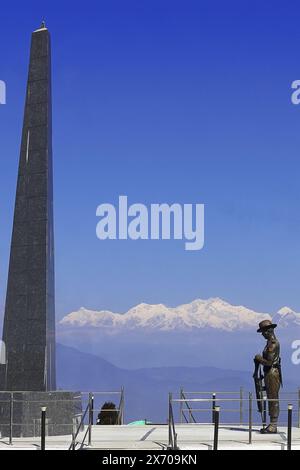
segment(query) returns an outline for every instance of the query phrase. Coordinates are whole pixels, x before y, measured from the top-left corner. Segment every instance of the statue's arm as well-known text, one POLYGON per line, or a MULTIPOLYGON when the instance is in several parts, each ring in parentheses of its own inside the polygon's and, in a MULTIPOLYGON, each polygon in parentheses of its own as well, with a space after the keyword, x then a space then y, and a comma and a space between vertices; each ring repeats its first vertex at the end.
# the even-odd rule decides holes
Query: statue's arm
POLYGON ((273 363, 276 356, 276 342, 270 342, 267 347, 267 353, 265 358, 264 358, 260 355, 256 355, 255 358, 256 361, 264 366, 268 366, 271 367, 273 363))

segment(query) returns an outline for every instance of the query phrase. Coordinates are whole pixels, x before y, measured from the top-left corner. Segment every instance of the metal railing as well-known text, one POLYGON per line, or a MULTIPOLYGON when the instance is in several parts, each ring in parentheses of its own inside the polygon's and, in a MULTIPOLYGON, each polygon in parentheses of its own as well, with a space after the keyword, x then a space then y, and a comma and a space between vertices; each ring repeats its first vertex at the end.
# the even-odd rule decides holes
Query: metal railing
POLYGON ((112 411, 117 412, 117 420, 116 418, 117 425, 123 425, 124 423, 125 397, 124 388, 123 386, 120 391, 98 392, 91 393, 90 391, 88 394, 88 402, 79 424, 72 436, 72 441, 69 450, 76 450, 76 448, 79 444, 79 449, 82 449, 85 445, 90 446, 92 445, 92 431, 94 423, 94 413, 100 409, 95 407, 95 399, 97 396, 110 395, 120 395, 120 398, 118 408, 101 410, 103 412, 110 412, 112 411), (79 442, 78 437, 81 431, 84 431, 84 427, 87 423, 87 428, 84 434, 79 442))
POLYGON ((191 408, 186 397, 183 389, 181 389, 180 392, 180 398, 185 401, 180 403, 180 421, 182 424, 182 418, 184 418, 185 422, 188 423, 192 421, 195 423, 196 423, 196 421, 191 409, 191 408), (185 410, 183 409, 183 405, 185 405, 189 414, 189 419, 187 418, 185 414, 185 410))
MULTIPOLYGON (((293 445, 292 426, 294 417, 296 424, 300 429, 300 388, 297 392, 281 393, 280 399, 262 399, 264 411, 261 415, 255 411, 257 401, 251 392, 246 395, 241 388, 238 392, 186 392, 181 388, 179 398, 174 398, 170 392, 168 403, 168 449, 178 449, 178 436, 176 430, 176 424, 174 416, 174 404, 180 404, 180 423, 184 422, 191 425, 204 424, 214 424, 214 436, 213 449, 218 447, 219 418, 229 412, 238 414, 238 419, 234 422, 222 422, 221 425, 239 425, 239 429, 248 431, 247 443, 251 444, 253 439, 254 427, 258 425, 264 427, 266 423, 266 417, 267 404, 273 401, 279 401, 281 405, 281 422, 277 425, 284 426, 287 430, 286 444, 289 451, 293 445), (208 413, 208 420, 197 422, 196 414, 202 412, 208 413), (263 419, 258 421, 255 415, 263 419), (205 408, 198 408, 203 404, 205 408)), ((92 444, 92 436, 94 421, 94 413, 100 409, 99 403, 105 395, 120 395, 118 407, 112 410, 117 413, 116 424, 120 425, 124 424, 124 410, 125 406, 124 387, 120 391, 100 392, 84 392, 75 397, 83 404, 83 410, 76 418, 76 422, 66 424, 49 422, 52 413, 47 411, 47 418, 45 413, 36 418, 38 426, 34 423, 30 424, 33 430, 32 437, 41 436, 41 448, 45 448, 45 438, 51 426, 66 426, 73 431, 64 433, 72 436, 71 442, 68 446, 70 450, 81 449, 92 444)), ((13 439, 15 426, 23 427, 24 423, 14 422, 16 408, 23 402, 35 404, 40 412, 45 405, 42 405, 40 400, 33 401, 14 399, 14 393, 10 392, 10 399, 5 401, 0 400, 0 409, 5 402, 5 416, 8 422, 0 422, 2 428, 6 426, 6 435, 9 440, 9 444, 13 444, 13 439)), ((73 400, 54 400, 54 402, 59 401, 71 402, 73 400)), ((300 442, 299 436, 296 442, 300 442)), ((101 411, 112 411, 111 409, 101 411)))
POLYGON ((79 394, 74 394, 74 399, 51 399, 50 405, 48 399, 31 399, 27 400, 19 397, 22 392, 1 392, 0 401, 0 439, 5 442, 7 438, 9 446, 13 444, 14 439, 26 437, 31 437, 35 439, 39 437, 43 438, 41 442, 41 447, 45 447, 45 437, 49 435, 58 435, 73 436, 69 449, 74 449, 79 445, 81 449, 85 445, 91 445, 92 439, 92 427, 94 423, 94 414, 99 412, 101 403, 104 397, 114 395, 119 396, 118 405, 114 410, 117 416, 116 421, 118 425, 124 424, 125 396, 123 386, 120 391, 83 392, 79 394), (62 416, 57 422, 53 418, 53 409, 57 408, 57 405, 72 409, 70 413, 70 422, 65 422, 62 416), (31 410, 28 416, 32 413, 30 420, 26 419, 20 419, 23 415, 23 410, 31 410), (45 413, 41 413, 43 408, 47 409, 45 413))
POLYGON ((197 391, 192 392, 188 391, 184 391, 184 389, 180 388, 180 397, 183 401, 180 406, 180 421, 182 424, 184 420, 186 423, 197 422, 195 414, 204 412, 211 413, 211 422, 214 423, 214 410, 216 406, 218 398, 223 397, 231 396, 239 398, 236 401, 239 406, 233 409, 225 409, 221 412, 228 413, 233 413, 235 412, 239 414, 239 423, 242 424, 243 422, 245 412, 244 407, 244 399, 245 395, 243 387, 240 387, 239 391, 219 391, 215 392, 205 391, 197 391), (192 408, 189 403, 191 396, 197 396, 202 397, 204 396, 210 399, 212 405, 211 408, 202 408, 200 409, 192 408), (186 415, 186 414, 188 414, 188 419, 186 415))
MULTIPOLYGON (((248 405, 247 405, 249 394, 245 393, 242 387, 237 391, 184 391, 181 387, 179 394, 181 401, 180 406, 180 423, 214 422, 214 410, 218 402, 222 401, 228 405, 232 403, 239 405, 235 407, 222 407, 222 415, 237 414, 238 416, 237 420, 235 420, 235 424, 244 424, 248 410, 248 405), (211 407, 201 408, 196 408, 194 405, 193 397, 204 398, 197 403, 210 403, 211 407), (211 421, 202 421, 196 418, 197 414, 201 417, 206 412, 206 417, 211 416, 211 421)), ((300 388, 295 392, 281 392, 279 401, 291 401, 297 413, 297 427, 300 428, 300 388)), ((264 422, 266 421, 267 413, 267 397, 264 397, 263 404, 263 410, 264 422)))
POLYGON ((171 450, 176 450, 178 449, 177 444, 177 434, 175 430, 175 424, 173 411, 172 402, 172 393, 169 393, 169 399, 168 420, 168 431, 169 439, 168 448, 171 450))
POLYGON ((92 412, 92 408, 91 399, 89 399, 89 402, 83 414, 80 422, 78 427, 72 435, 72 441, 69 450, 75 450, 76 448, 77 442, 77 438, 81 430, 84 429, 84 422, 86 417, 88 416, 89 418, 89 422, 86 431, 80 444, 80 448, 83 448, 85 441, 86 438, 89 434, 89 443, 90 445, 91 437, 91 428, 92 424, 91 420, 92 412))
POLYGON ((124 387, 121 388, 121 393, 119 405, 118 412, 118 424, 123 426, 124 422, 125 402, 125 400, 124 387))
MULTIPOLYGON (((2 442, 7 439, 9 445, 13 445, 13 439, 16 438, 30 437, 34 438, 41 437, 43 428, 45 429, 45 435, 70 435, 74 426, 77 426, 77 422, 80 418, 82 413, 81 402, 81 395, 72 392, 72 398, 56 398, 54 393, 51 397, 52 392, 47 392, 48 396, 39 398, 39 394, 44 395, 40 392, 16 391, 0 391, 0 434, 2 442), (22 396, 27 393, 38 394, 31 399, 27 399, 22 396), (64 420, 65 416, 60 414, 60 407, 66 409, 66 416, 71 419, 64 420), (47 418, 45 413, 41 413, 43 409, 47 410, 47 418)), ((70 392, 62 391, 68 395, 70 392)))
POLYGON ((180 424, 182 424, 182 417, 187 410, 192 418, 188 421, 185 415, 185 422, 189 424, 213 424, 214 428, 213 449, 217 451, 218 445, 219 421, 220 411, 225 412, 239 411, 240 415, 239 422, 223 423, 221 424, 233 426, 239 425, 241 430, 244 425, 248 427, 248 444, 252 444, 253 438, 254 426, 262 426, 262 430, 266 425, 266 415, 267 405, 271 402, 277 402, 284 404, 281 408, 281 414, 287 413, 287 420, 283 423, 278 423, 278 426, 283 426, 287 428, 286 439, 287 450, 291 450, 292 442, 293 409, 297 408, 297 427, 300 428, 299 415, 299 403, 300 395, 299 391, 287 393, 289 398, 270 399, 264 398, 260 400, 254 399, 251 392, 248 393, 248 397, 230 398, 222 398, 216 395, 219 394, 239 393, 237 392, 189 392, 189 394, 210 394, 210 398, 187 398, 186 393, 181 389, 179 399, 173 398, 172 394, 169 394, 169 448, 173 449, 178 448, 177 443, 178 437, 176 431, 176 426, 174 418, 173 404, 179 403, 180 407, 180 424), (261 415, 263 421, 259 422, 254 422, 253 415, 253 400, 256 405, 259 401, 262 402, 264 411, 261 415), (192 412, 202 412, 200 411, 212 412, 212 421, 197 423, 192 412), (238 409, 227 409, 219 404, 225 405, 233 402, 241 404, 238 409), (194 408, 194 404, 202 404, 209 403, 210 408, 194 408), (246 422, 241 417, 245 415, 246 409, 248 412, 248 418, 246 422))

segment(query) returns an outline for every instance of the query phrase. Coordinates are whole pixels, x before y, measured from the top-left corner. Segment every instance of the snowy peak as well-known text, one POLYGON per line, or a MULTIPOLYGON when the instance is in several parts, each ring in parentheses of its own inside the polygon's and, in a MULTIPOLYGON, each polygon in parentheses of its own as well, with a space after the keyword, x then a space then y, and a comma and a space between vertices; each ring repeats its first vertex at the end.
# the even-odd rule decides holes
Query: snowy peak
POLYGON ((277 320, 278 324, 283 327, 286 327, 292 324, 300 325, 300 313, 295 312, 294 310, 289 307, 282 307, 277 313, 276 317, 274 317, 274 321, 277 320))
POLYGON ((289 307, 282 307, 277 313, 282 317, 286 315, 292 313, 296 313, 289 307))
POLYGON ((150 304, 142 303, 132 308, 123 314, 115 313, 106 310, 98 311, 87 310, 83 307, 77 311, 71 313, 63 318, 60 323, 63 327, 69 327, 78 328, 83 327, 100 328, 107 331, 112 330, 136 330, 134 329, 169 331, 210 328, 228 331, 255 328, 261 320, 271 319, 270 315, 256 312, 246 307, 233 305, 219 298, 211 298, 207 300, 197 299, 187 304, 180 305, 176 307, 168 307, 163 304, 150 304))

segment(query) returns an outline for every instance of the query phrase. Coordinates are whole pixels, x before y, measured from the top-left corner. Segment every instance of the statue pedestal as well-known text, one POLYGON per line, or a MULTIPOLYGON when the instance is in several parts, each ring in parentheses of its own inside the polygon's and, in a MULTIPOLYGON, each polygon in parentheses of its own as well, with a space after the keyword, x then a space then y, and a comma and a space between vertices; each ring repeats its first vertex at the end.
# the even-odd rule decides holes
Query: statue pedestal
POLYGON ((58 391, 49 392, 27 391, 21 392, 16 391, 12 392, 0 392, 0 427, 1 437, 9 437, 12 429, 12 437, 39 437, 41 434, 41 408, 46 406, 46 435, 50 436, 59 435, 70 435, 78 426, 81 419, 82 409, 81 396, 80 392, 58 391))

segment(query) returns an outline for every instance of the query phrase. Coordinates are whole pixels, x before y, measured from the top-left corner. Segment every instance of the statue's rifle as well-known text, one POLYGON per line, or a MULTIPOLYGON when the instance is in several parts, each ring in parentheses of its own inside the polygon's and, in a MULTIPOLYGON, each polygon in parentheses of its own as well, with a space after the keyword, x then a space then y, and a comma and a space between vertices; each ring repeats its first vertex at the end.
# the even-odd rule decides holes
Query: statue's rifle
POLYGON ((255 387, 257 404, 258 412, 259 412, 261 416, 262 421, 263 425, 265 420, 264 417, 264 394, 263 392, 265 391, 264 380, 261 364, 255 360, 254 359, 255 367, 255 368, 253 376, 255 387))

